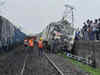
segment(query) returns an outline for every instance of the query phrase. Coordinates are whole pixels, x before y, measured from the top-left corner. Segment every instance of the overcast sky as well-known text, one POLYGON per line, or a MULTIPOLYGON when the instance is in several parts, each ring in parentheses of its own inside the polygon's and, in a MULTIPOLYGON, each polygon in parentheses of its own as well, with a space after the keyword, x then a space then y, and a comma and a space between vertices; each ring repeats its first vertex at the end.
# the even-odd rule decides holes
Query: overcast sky
POLYGON ((45 29, 45 26, 51 22, 57 21, 57 20, 61 19, 62 16, 64 11, 64 4, 69 4, 75 7, 74 13, 75 17, 75 24, 79 25, 77 26, 83 25, 81 24, 89 18, 94 19, 99 17, 100 15, 100 9, 99 11, 100 4, 100 0, 4 0, 6 1, 3 7, 2 11, 2 15, 6 16, 13 24, 17 25, 21 25, 23 29, 24 32, 31 33, 35 33, 40 32, 44 27, 45 29))

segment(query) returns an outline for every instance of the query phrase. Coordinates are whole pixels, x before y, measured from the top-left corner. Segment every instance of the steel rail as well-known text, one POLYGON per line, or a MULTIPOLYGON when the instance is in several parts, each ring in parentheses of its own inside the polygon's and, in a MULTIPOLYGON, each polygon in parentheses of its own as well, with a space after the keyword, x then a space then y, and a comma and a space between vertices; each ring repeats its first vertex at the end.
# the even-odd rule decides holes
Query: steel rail
POLYGON ((48 56, 46 53, 45 56, 51 65, 55 68, 58 73, 58 75, 64 75, 64 74, 57 66, 48 56))

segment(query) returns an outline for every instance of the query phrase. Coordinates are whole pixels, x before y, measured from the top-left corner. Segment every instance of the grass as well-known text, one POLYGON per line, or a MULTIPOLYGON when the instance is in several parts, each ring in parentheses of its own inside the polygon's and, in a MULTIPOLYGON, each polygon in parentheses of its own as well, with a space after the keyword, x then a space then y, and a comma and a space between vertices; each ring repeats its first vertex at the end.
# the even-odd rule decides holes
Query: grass
POLYGON ((77 66, 81 69, 91 74, 92 75, 100 75, 100 69, 98 69, 94 68, 82 63, 70 58, 66 56, 66 53, 61 54, 61 53, 56 54, 62 56, 63 56, 63 57, 68 59, 71 63, 77 66))

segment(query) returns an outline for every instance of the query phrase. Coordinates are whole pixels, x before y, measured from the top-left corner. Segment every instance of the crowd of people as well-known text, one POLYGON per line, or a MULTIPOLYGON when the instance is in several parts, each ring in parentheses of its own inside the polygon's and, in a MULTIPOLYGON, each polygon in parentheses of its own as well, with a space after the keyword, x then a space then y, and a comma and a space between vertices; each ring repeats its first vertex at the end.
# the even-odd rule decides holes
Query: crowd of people
POLYGON ((40 38, 37 42, 36 39, 33 37, 28 37, 24 39, 24 44, 25 50, 29 49, 28 52, 32 53, 30 52, 34 52, 34 47, 37 46, 39 51, 37 52, 39 52, 39 56, 43 56, 43 47, 44 49, 43 42, 43 38, 41 36, 40 38))
POLYGON ((80 31, 76 33, 76 39, 79 40, 79 39, 86 40, 100 40, 100 17, 99 19, 95 19, 93 22, 93 20, 89 20, 89 19, 85 22, 83 23, 84 25, 80 31), (81 36, 80 37, 80 35, 81 35, 81 36))
POLYGON ((39 53, 39 56, 43 56, 43 53, 44 51, 48 53, 53 53, 54 54, 58 52, 66 52, 70 53, 71 52, 67 49, 68 45, 67 40, 63 40, 63 42, 60 40, 52 38, 49 42, 45 40, 44 41, 42 37, 41 37, 37 40, 36 41, 33 37, 29 37, 24 39, 24 44, 25 50, 29 49, 30 54, 32 52, 34 52, 34 47, 35 47, 39 48, 37 49, 39 53))

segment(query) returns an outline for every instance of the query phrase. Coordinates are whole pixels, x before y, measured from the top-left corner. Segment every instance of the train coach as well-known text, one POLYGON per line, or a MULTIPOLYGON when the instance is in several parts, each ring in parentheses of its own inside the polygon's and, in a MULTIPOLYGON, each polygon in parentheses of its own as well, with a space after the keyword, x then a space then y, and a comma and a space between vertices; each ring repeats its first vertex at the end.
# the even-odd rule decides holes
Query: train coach
POLYGON ((25 35, 26 36, 23 32, 19 31, 21 30, 19 29, 13 25, 10 21, 5 18, 1 16, 0 17, 0 51, 6 51, 4 50, 8 51, 9 49, 12 50, 10 49, 14 47, 19 43, 21 43, 24 39, 25 35))
MULTIPOLYGON (((75 36, 75 30, 67 20, 62 20, 60 21, 51 23, 48 25, 47 26, 42 32, 41 34, 41 38, 42 36, 45 41, 48 41, 49 45, 51 42, 50 42, 52 39, 53 37, 54 39, 59 41, 60 44, 58 45, 57 43, 58 47, 59 47, 64 44, 62 43, 66 41, 67 43, 66 44, 67 50, 71 51, 72 47, 73 47, 75 36)), ((61 50, 61 48, 56 48, 59 49, 61 50)))

